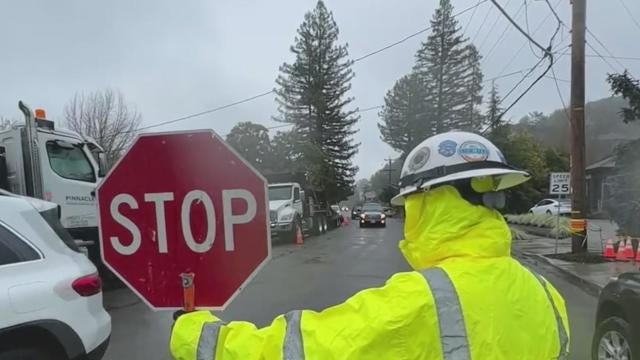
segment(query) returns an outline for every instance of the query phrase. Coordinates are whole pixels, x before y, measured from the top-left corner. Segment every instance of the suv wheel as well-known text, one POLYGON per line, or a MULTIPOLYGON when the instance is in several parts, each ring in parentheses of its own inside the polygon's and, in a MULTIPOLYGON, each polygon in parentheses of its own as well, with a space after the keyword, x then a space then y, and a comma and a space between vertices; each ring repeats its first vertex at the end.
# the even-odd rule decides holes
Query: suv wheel
POLYGON ((21 348, 17 349, 11 349, 6 351, 0 352, 0 360, 50 360, 51 358, 47 353, 39 349, 33 348, 21 348))
POLYGON ((622 318, 614 316, 606 319, 599 324, 596 330, 592 345, 592 360, 617 359, 624 359, 628 360, 639 359, 640 355, 636 345, 632 343, 631 328, 629 323, 622 318))

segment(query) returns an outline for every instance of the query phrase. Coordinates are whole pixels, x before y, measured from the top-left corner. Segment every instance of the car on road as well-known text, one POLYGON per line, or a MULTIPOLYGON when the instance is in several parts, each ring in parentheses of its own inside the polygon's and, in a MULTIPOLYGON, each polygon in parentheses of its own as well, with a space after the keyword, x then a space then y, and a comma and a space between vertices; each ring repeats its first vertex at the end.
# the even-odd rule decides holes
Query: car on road
POLYGON ((111 332, 111 318, 103 307, 100 278, 94 265, 78 248, 75 241, 59 221, 60 209, 56 204, 36 199, 16 196, 9 196, 4 191, 0 196, 0 360, 32 360, 101 359, 107 349, 111 332))
POLYGON ((377 226, 386 227, 386 216, 384 212, 384 208, 380 204, 376 203, 366 203, 362 208, 360 216, 360 227, 373 226, 377 226))
POLYGON ((354 207, 351 214, 351 219, 354 220, 358 219, 360 217, 362 209, 361 207, 354 207))
POLYGON ((561 215, 567 215, 567 216, 571 214, 571 203, 570 199, 552 199, 548 198, 542 200, 532 207, 528 212, 534 214, 538 214, 557 215, 558 213, 561 215))
POLYGON ((592 344, 592 359, 640 359, 640 272, 627 272, 612 279, 602 290, 599 298, 596 315, 596 329, 592 344))

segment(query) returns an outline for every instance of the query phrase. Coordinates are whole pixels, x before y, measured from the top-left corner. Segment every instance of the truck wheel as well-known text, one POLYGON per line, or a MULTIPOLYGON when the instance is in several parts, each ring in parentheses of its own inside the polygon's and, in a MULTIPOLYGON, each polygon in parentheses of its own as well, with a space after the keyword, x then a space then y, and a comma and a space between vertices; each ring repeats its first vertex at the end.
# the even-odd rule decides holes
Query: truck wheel
POLYGON ((322 221, 322 232, 325 233, 327 232, 328 228, 328 221, 326 216, 323 216, 321 217, 322 221))
POLYGON ((314 233, 315 235, 319 235, 322 234, 323 227, 321 215, 316 215, 313 220, 313 225, 314 233))

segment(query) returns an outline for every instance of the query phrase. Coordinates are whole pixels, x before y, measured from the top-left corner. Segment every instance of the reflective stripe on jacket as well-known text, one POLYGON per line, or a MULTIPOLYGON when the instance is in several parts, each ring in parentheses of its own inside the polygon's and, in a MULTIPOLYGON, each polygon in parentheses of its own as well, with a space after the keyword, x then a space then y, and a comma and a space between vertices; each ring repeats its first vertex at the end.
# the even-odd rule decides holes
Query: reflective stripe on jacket
POLYGON ((426 193, 410 196, 406 203, 405 239, 400 247, 409 262, 417 270, 393 275, 383 287, 361 291, 343 303, 319 312, 304 310, 291 312, 276 318, 271 325, 260 329, 247 322, 224 323, 208 312, 197 312, 181 316, 174 326, 171 339, 171 353, 178 360, 318 359, 480 360, 494 359, 565 359, 569 340, 568 321, 563 299, 545 279, 525 268, 509 256, 510 231, 499 214, 483 207, 471 205, 462 199, 454 188, 445 186, 426 193))

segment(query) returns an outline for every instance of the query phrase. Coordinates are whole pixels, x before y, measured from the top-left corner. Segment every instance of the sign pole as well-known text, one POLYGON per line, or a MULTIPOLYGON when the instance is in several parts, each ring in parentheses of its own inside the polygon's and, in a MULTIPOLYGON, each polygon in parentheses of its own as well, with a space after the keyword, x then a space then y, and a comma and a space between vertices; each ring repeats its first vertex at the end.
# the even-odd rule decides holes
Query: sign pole
POLYGON ((555 244, 555 254, 559 253, 558 252, 559 233, 560 231, 560 202, 558 202, 557 208, 556 221, 557 219, 556 225, 555 244))

